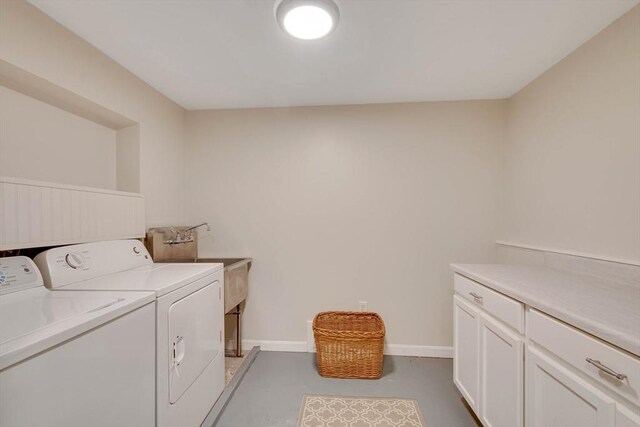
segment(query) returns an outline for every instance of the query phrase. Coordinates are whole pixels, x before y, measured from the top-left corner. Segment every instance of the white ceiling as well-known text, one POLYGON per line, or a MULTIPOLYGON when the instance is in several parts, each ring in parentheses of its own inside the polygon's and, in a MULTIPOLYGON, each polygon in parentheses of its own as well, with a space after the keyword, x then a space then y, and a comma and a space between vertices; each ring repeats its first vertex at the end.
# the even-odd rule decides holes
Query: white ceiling
POLYGON ((33 4, 167 96, 188 109, 229 108, 373 103, 500 98, 509 97, 636 4, 638 0, 476 0, 454 1, 406 0, 336 0, 342 10, 338 29, 325 40, 300 41, 283 34, 274 18, 274 0, 131 0, 127 1, 31 0, 33 4))

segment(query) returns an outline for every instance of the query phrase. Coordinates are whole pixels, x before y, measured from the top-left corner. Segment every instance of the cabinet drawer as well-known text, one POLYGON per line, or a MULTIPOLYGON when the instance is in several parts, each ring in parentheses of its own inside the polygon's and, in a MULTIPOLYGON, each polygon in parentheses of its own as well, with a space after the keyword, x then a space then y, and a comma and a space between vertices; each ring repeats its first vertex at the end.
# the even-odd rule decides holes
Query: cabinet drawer
POLYGON ((482 308, 491 315, 517 330, 519 333, 524 334, 524 304, 488 288, 459 274, 454 274, 454 287, 456 292, 461 296, 475 305, 482 308))
POLYGON ((589 335, 533 309, 530 309, 527 314, 527 334, 532 341, 548 350, 608 389, 613 391, 628 399, 636 405, 640 405, 640 360, 589 335), (626 375, 625 379, 618 379, 588 362, 587 358, 600 363, 615 372, 626 375))

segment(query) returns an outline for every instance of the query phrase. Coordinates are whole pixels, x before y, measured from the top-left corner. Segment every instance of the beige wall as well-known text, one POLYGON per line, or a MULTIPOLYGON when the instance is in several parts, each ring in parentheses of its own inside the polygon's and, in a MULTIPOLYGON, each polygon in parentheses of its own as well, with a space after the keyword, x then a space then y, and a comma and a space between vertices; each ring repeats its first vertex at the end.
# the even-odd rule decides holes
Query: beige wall
POLYGON ((140 192, 140 126, 137 124, 119 129, 116 133, 116 175, 117 189, 123 191, 136 192, 140 192))
POLYGON ((184 154, 183 150, 184 110, 90 45, 23 0, 13 1, 0 1, 0 58, 14 65, 73 92, 139 123, 140 141, 140 189, 146 200, 147 226, 184 222, 184 154))
MULTIPOLYGON (((361 299, 387 319, 389 344, 450 346, 452 281, 449 262, 490 262, 496 260, 495 238, 637 260, 640 256, 640 27, 638 6, 509 100, 280 109, 187 112, 26 2, 0 0, 0 58, 120 114, 140 124, 119 133, 122 142, 139 135, 140 180, 122 173, 128 187, 139 186, 147 201, 148 226, 209 220, 214 230, 200 239, 201 256, 251 255, 255 258, 246 317, 246 339, 306 341, 306 320, 324 309, 357 309, 361 299)), ((122 146, 120 166, 134 159, 126 153, 131 145, 122 146)))
POLYGON ((547 247, 594 254, 640 262, 640 5, 636 7, 542 75, 508 101, 508 123, 506 160, 505 225, 501 233, 502 239, 547 247))
POLYGON ((89 186, 110 189, 116 189, 116 134, 113 130, 1 86, 0 87, 0 175, 77 185, 89 186))
POLYGON ((189 207, 192 222, 207 220, 214 226, 211 234, 200 239, 200 255, 249 255, 255 258, 244 329, 246 339, 306 341, 306 321, 319 311, 333 309, 357 309, 361 299, 386 319, 389 344, 451 346, 452 261, 493 262, 499 215, 499 190, 505 109, 503 101, 428 103, 309 108, 201 111, 187 113, 189 207))
POLYGON ((447 267, 451 261, 488 262, 496 260, 495 238, 639 262, 640 250, 640 7, 635 8, 507 101, 409 104, 310 108, 188 112, 187 120, 188 180, 193 186, 188 206, 192 221, 209 220, 215 231, 200 241, 202 255, 250 255, 256 258, 246 316, 246 339, 305 341, 305 320, 324 309, 357 309, 357 301, 364 300, 387 319, 390 344, 451 345, 451 274, 447 267))

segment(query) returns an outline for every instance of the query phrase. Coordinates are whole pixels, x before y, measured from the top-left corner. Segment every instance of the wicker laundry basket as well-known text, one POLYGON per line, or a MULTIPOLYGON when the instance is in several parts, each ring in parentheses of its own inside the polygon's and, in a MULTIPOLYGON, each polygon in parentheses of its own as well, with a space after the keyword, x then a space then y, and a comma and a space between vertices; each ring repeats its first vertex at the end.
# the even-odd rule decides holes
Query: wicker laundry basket
POLYGON ((385 328, 383 320, 378 314, 371 312, 355 312, 331 311, 317 314, 313 322, 313 328, 317 353, 317 364, 320 375, 325 377, 342 378, 360 378, 375 379, 380 378, 382 374, 385 328))

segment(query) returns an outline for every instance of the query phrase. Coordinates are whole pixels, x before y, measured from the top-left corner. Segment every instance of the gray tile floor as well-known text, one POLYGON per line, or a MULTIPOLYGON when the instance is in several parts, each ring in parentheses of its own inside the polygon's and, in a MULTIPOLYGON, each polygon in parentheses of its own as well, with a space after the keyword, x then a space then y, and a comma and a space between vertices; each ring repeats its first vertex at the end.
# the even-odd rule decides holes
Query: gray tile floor
POLYGON ((263 427, 296 426, 297 419, 303 395, 310 394, 356 396, 400 397, 417 399, 428 427, 474 427, 478 426, 452 381, 452 361, 448 359, 385 356, 384 376, 379 380, 347 380, 322 378, 316 372, 314 354, 304 353, 260 352, 222 413, 216 427, 263 427))

